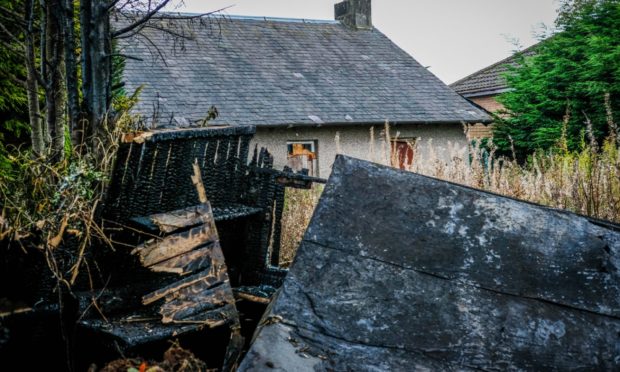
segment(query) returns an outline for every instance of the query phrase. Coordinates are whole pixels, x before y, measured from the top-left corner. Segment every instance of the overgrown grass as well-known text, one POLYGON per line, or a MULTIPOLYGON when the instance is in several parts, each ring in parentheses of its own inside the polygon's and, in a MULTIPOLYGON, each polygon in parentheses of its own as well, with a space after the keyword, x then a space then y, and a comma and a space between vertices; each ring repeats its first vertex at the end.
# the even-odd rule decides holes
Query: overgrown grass
POLYGON ((580 151, 568 151, 560 146, 558 151, 536 152, 524 163, 520 163, 513 159, 496 156, 492 141, 486 146, 481 146, 479 142, 474 142, 464 151, 451 154, 451 161, 446 162, 437 158, 424 162, 414 162, 410 170, 422 174, 515 198, 557 208, 569 210, 584 215, 620 223, 620 151, 615 136, 604 141, 601 148, 593 144, 584 144, 580 151))
MULTIPOLYGON (((414 162, 406 166, 406 170, 499 194, 552 207, 564 209, 596 218, 620 223, 620 142, 610 119, 611 136, 600 146, 586 130, 580 151, 568 151, 564 138, 559 142, 555 150, 535 153, 523 164, 512 158, 497 155, 492 141, 474 141, 465 147, 452 144, 446 149, 439 149, 428 143, 425 157, 414 156, 414 162)), ((283 252, 288 257, 293 257, 318 200, 319 192, 296 191, 286 195, 289 208, 285 210, 283 220, 283 252)), ((370 130, 369 158, 376 162, 391 166, 399 166, 398 154, 391 150, 390 141, 397 137, 390 134, 390 128, 387 124, 379 136, 379 147, 377 151, 374 130, 370 130)), ((418 141, 413 149, 415 154, 419 150, 418 141)))
POLYGON ((301 241, 312 216, 313 212, 323 190, 323 185, 315 184, 312 189, 308 190, 287 188, 282 218, 282 225, 281 248, 280 262, 283 267, 288 267, 293 261, 297 248, 301 241))

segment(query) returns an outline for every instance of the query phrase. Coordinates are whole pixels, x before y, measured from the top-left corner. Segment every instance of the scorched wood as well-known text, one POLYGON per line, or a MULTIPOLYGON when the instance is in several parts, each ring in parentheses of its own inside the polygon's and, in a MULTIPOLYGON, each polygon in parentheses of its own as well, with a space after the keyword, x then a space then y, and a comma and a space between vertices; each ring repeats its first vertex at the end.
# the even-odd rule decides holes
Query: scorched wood
POLYGON ((306 371, 335 370, 620 370, 620 226, 565 212, 518 201, 419 175, 340 156, 336 161, 330 178, 281 291, 267 314, 252 346, 240 367, 241 371, 266 369, 306 371))

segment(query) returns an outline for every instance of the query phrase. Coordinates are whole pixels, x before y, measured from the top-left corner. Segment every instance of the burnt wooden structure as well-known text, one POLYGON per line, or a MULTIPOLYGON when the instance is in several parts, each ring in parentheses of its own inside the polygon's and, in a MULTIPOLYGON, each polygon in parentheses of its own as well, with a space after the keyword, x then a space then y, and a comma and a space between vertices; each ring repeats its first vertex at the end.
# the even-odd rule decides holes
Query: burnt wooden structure
POLYGON ((327 185, 286 280, 255 336, 254 343, 240 367, 241 371, 274 369, 299 371, 342 370, 620 370, 620 226, 576 215, 345 157, 338 157, 327 185))
POLYGON ((104 217, 109 227, 135 226, 134 222, 145 216, 179 210, 200 204, 191 178, 194 163, 198 164, 206 190, 206 195, 211 205, 232 281, 235 286, 271 285, 275 287, 279 286, 286 271, 279 268, 279 257, 281 218, 286 187, 309 188, 313 182, 325 182, 320 179, 290 172, 273 170, 273 157, 265 149, 255 150, 249 161, 250 143, 256 128, 249 126, 231 126, 158 131, 148 132, 126 137, 119 149, 116 164, 104 209, 104 217))
POLYGON ((285 187, 309 188, 313 182, 322 181, 302 174, 272 170, 273 159, 265 149, 255 149, 252 159, 248 160, 250 141, 255 129, 251 127, 211 127, 194 129, 153 131, 125 137, 119 149, 103 211, 104 226, 114 244, 113 251, 103 250, 93 256, 102 278, 99 289, 78 293, 80 318, 78 339, 99 339, 104 349, 125 354, 137 354, 163 341, 179 337, 199 337, 199 344, 209 344, 210 353, 226 358, 213 364, 205 357, 210 367, 216 366, 228 371, 233 368, 243 345, 235 297, 265 302, 280 284, 287 271, 279 267, 279 242, 285 187))

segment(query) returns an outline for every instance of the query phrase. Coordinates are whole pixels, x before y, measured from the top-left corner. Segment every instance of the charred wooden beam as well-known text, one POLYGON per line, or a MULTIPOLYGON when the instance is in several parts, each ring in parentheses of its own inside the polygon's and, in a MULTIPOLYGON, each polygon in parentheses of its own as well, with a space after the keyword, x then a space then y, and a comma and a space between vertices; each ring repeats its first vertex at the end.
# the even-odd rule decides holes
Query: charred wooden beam
POLYGON ((212 219, 209 224, 200 225, 183 232, 167 236, 161 239, 152 239, 134 249, 131 253, 137 255, 144 266, 149 267, 191 251, 209 244, 213 244, 217 239, 217 231, 212 219))
POLYGON ((209 289, 217 285, 226 281, 227 279, 224 271, 213 266, 208 270, 199 272, 199 273, 186 277, 167 286, 150 293, 144 295, 142 301, 144 305, 148 305, 168 296, 173 296, 173 294, 188 287, 192 287, 195 285, 199 285, 206 289, 209 289))
POLYGON ((255 127, 251 126, 216 126, 218 127, 198 128, 192 128, 191 130, 183 129, 168 129, 127 134, 123 138, 123 143, 134 143, 141 144, 147 142, 153 142, 170 141, 188 139, 193 139, 210 138, 226 136, 237 136, 252 135, 256 132, 255 127))
MULTIPOLYGON (((195 272, 210 268, 215 260, 215 256, 221 256, 221 249, 218 242, 214 242, 204 248, 200 248, 177 256, 147 267, 154 272, 159 272, 174 273, 183 276, 195 272)), ((217 261, 223 261, 224 257, 218 257, 217 261)))
POLYGON ((265 174, 274 177, 275 181, 280 184, 286 187, 296 188, 303 189, 310 189, 314 183, 324 184, 328 181, 322 178, 314 177, 299 173, 288 172, 284 171, 280 171, 270 168, 256 167, 251 170, 259 174, 265 174))
POLYGON ((168 234, 202 225, 208 222, 210 210, 208 204, 201 204, 186 208, 181 210, 164 213, 155 214, 150 216, 139 216, 131 219, 138 229, 140 228, 150 232, 160 232, 168 234))

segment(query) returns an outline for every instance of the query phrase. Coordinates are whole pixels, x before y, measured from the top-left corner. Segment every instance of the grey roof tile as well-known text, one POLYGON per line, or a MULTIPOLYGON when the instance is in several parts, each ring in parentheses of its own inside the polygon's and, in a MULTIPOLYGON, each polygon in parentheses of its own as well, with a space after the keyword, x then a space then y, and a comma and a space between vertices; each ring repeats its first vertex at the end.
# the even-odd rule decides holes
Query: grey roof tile
POLYGON ((262 126, 300 124, 314 124, 308 117, 317 116, 326 124, 381 123, 385 120, 416 123, 489 121, 487 114, 461 97, 376 29, 371 31, 356 31, 332 21, 316 22, 258 20, 254 18, 227 17, 217 19, 217 25, 206 27, 185 19, 150 20, 154 23, 171 23, 194 34, 196 39, 183 41, 184 48, 180 48, 178 40, 154 28, 145 28, 141 31, 157 46, 165 61, 139 36, 121 40, 122 53, 143 59, 127 59, 124 74, 127 92, 131 92, 141 85, 145 86, 136 110, 149 116, 158 98, 161 117, 167 118, 172 114, 193 121, 204 119, 210 106, 215 104, 220 115, 214 123, 262 126), (347 114, 354 120, 344 119, 347 114))
POLYGON ((470 75, 451 84, 450 87, 460 94, 466 97, 471 97, 489 95, 493 95, 507 91, 509 88, 505 76, 509 71, 510 66, 518 66, 517 59, 523 55, 527 57, 532 56, 536 53, 535 49, 540 44, 536 44, 528 48, 511 56, 482 69, 470 75))

